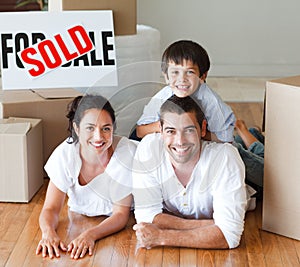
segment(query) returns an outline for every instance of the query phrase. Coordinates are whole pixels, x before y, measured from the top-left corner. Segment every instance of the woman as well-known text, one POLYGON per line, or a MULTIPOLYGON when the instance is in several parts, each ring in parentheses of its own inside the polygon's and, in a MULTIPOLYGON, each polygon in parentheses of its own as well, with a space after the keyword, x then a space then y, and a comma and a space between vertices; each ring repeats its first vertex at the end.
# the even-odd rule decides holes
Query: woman
POLYGON ((36 254, 42 253, 42 257, 59 257, 59 250, 70 252, 73 259, 81 258, 87 253, 92 256, 95 241, 124 228, 127 223, 132 203, 131 188, 131 166, 136 147, 135 143, 124 137, 114 136, 115 118, 114 111, 108 101, 101 96, 91 95, 75 98, 68 108, 68 113, 70 137, 56 148, 45 165, 45 170, 50 178, 45 201, 39 220, 42 236, 36 250, 36 254), (89 216, 105 215, 109 216, 99 224, 83 232, 66 246, 57 234, 56 229, 58 224, 59 214, 62 209, 66 195, 68 195, 68 206, 71 211, 89 216))

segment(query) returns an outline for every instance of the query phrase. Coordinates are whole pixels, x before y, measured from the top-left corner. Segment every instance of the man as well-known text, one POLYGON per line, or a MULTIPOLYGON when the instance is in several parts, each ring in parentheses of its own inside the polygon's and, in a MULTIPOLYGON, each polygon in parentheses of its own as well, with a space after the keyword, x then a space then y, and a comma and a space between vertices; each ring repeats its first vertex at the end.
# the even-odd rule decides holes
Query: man
POLYGON ((244 165, 237 151, 231 144, 225 143, 206 142, 200 139, 206 135, 206 121, 201 110, 191 97, 180 98, 174 95, 162 105, 160 110, 161 118, 161 133, 149 134, 142 140, 137 149, 135 158, 133 179, 134 187, 133 191, 135 202, 135 215, 137 223, 133 228, 136 232, 137 239, 142 247, 150 248, 156 246, 171 246, 205 248, 233 248, 239 245, 244 226, 244 219, 247 203, 247 192, 245 182, 245 170, 244 165))

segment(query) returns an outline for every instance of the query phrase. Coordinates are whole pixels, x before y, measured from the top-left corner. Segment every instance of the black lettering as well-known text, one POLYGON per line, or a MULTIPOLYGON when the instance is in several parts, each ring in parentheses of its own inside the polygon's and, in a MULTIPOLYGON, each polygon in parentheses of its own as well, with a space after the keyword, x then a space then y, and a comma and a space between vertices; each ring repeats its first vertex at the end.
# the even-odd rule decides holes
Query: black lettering
POLYGON ((12 39, 12 34, 1 34, 1 39, 2 55, 3 69, 8 68, 8 53, 13 53, 13 51, 12 47, 8 47, 7 42, 7 40, 12 39))
POLYGON ((79 57, 74 60, 74 66, 79 66, 79 62, 82 61, 83 61, 84 66, 89 66, 89 61, 86 53, 85 55, 83 55, 79 57))
POLYGON ((103 52, 103 55, 104 65, 115 65, 115 60, 111 59, 109 59, 108 52, 110 50, 114 50, 113 45, 108 45, 107 43, 107 39, 108 37, 112 37, 112 32, 105 31, 103 32, 102 33, 103 52))
POLYGON ((32 44, 35 44, 39 42, 37 41, 41 41, 47 38, 46 37, 43 33, 32 33, 32 44))
MULTIPOLYGON (((102 60, 100 59, 96 59, 96 49, 94 49, 94 50, 90 52, 91 60, 91 65, 94 66, 101 66, 102 64, 102 60)), ((89 36, 92 41, 95 47, 95 43, 94 32, 89 32, 89 36)))
POLYGON ((16 54, 20 51, 24 50, 24 49, 29 47, 29 41, 28 36, 24 33, 17 33, 15 37, 15 50, 16 63, 19 68, 24 68, 24 67, 18 55, 16 54), (21 41, 23 44, 23 46, 21 46, 21 41))
POLYGON ((70 61, 66 63, 62 65, 60 66, 62 67, 70 67, 73 61, 70 61))

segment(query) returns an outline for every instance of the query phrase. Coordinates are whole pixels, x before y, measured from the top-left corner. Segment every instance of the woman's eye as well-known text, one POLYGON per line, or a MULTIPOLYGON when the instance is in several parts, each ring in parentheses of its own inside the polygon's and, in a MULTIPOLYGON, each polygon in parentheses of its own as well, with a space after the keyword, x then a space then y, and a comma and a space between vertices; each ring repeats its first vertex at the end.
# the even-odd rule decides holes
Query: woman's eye
POLYGON ((90 132, 94 130, 94 127, 90 126, 85 128, 87 129, 86 130, 90 132))
POLYGON ((196 132, 195 128, 188 128, 183 131, 187 134, 191 134, 196 132))

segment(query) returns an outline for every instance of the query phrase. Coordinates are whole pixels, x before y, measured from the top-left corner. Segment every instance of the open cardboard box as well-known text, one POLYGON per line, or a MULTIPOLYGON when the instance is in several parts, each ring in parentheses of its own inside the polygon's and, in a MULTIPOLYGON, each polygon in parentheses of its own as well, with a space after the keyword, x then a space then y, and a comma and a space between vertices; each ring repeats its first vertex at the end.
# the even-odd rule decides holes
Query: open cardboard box
POLYGON ((56 89, 47 89, 32 91, 34 90, 6 90, 0 91, 0 118, 16 117, 35 118, 43 119, 43 163, 45 164, 47 160, 53 151, 68 135, 68 119, 66 118, 67 106, 76 96, 81 95, 81 93, 73 89, 58 88, 56 89))
POLYGON ((268 231, 299 240, 300 240, 300 143, 299 139, 300 135, 300 76, 295 76, 286 78, 268 81, 266 85, 265 132, 265 153, 264 176, 264 190, 262 228, 268 231))
POLYGON ((131 35, 136 34, 137 15, 136 6, 136 0, 100 0, 102 1, 96 0, 62 0, 62 9, 65 10, 113 10, 114 32, 115 35, 131 35))
POLYGON ((42 122, 40 119, 18 118, 0 119, 0 197, 0 201, 11 202, 29 202, 30 200, 43 184, 43 169, 42 146, 42 122))

